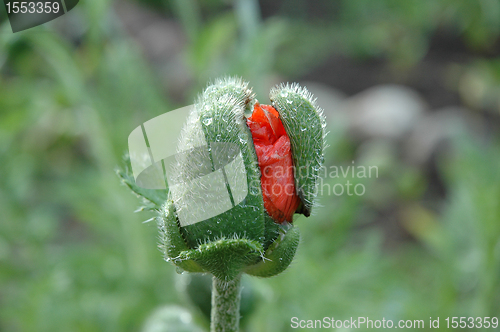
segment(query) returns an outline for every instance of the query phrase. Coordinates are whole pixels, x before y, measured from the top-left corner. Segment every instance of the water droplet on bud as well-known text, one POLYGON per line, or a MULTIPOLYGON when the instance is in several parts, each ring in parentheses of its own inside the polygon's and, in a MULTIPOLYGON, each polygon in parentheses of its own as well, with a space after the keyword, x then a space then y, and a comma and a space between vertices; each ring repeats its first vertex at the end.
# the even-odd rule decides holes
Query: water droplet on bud
POLYGON ((248 189, 251 189, 249 190, 252 195, 257 195, 259 193, 259 189, 256 187, 252 186, 248 189))
POLYGON ((238 135, 238 137, 240 141, 240 143, 245 144, 247 142, 246 135, 244 133, 240 132, 238 135))

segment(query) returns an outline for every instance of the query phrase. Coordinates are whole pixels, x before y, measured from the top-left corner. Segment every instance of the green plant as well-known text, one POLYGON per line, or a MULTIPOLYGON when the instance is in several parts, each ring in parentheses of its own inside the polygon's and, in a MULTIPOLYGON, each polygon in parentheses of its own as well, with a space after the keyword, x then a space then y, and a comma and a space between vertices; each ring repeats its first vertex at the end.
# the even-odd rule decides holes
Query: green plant
MULTIPOLYGON (((299 231, 287 218, 279 219, 270 211, 268 194, 262 182, 267 173, 253 142, 255 132, 247 126, 245 113, 261 109, 248 84, 238 79, 227 78, 208 86, 198 100, 183 129, 177 151, 189 151, 189 153, 178 153, 172 170, 174 186, 169 185, 170 190, 165 201, 153 192, 142 189, 124 172, 119 173, 123 180, 133 191, 147 200, 160 213, 158 217, 162 248, 166 260, 171 262, 183 271, 194 272, 207 272, 213 275, 212 300, 212 331, 237 331, 239 326, 240 280, 242 273, 263 277, 275 276, 285 270, 293 259, 299 242, 299 231), (222 170, 231 199, 232 207, 216 215, 203 209, 211 204, 222 204, 219 200, 202 201, 216 194, 207 187, 218 185, 214 182, 197 182, 198 176, 222 170), (224 166, 239 162, 242 167, 238 169, 229 169, 224 166), (200 148, 196 143, 201 140, 208 143, 200 148), (200 208, 205 215, 200 217, 200 208), (242 181, 236 180, 244 176, 242 181)), ((294 164, 292 185, 300 202, 295 211, 309 216, 317 193, 315 189, 323 159, 325 119, 307 90, 296 85, 281 85, 271 91, 270 97, 290 138, 291 157, 294 164)), ((268 118, 273 116, 265 112, 268 118)), ((272 122, 270 128, 274 129, 272 122)))

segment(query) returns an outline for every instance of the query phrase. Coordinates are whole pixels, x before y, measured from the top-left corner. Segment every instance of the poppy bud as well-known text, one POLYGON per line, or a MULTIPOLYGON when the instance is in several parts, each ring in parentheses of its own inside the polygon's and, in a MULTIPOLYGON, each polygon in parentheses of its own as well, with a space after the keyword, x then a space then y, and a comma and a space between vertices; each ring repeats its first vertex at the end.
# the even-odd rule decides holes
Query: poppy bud
MULTIPOLYGON (((272 106, 259 105, 247 83, 235 78, 226 78, 209 85, 200 96, 191 111, 182 129, 175 157, 164 161, 168 180, 168 198, 160 209, 159 226, 161 237, 161 245, 166 259, 184 270, 192 272, 209 272, 222 281, 230 281, 242 273, 266 277, 280 273, 289 265, 295 253, 300 237, 298 228, 292 225, 292 216, 296 212, 309 216, 316 194, 316 183, 323 160, 324 134, 324 119, 321 111, 316 105, 307 91, 297 85, 277 87, 271 91, 272 106), (244 114, 254 112, 248 120, 244 114)), ((125 182, 137 193, 147 198, 147 194, 125 178, 125 182)))

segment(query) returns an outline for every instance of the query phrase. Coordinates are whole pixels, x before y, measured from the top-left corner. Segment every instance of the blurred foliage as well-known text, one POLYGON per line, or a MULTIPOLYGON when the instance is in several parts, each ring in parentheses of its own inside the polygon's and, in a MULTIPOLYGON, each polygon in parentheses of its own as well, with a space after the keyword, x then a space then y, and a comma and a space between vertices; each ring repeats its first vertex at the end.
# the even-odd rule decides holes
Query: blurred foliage
MULTIPOLYGON (((174 268, 163 261, 156 247, 157 233, 155 222, 140 223, 154 216, 150 212, 132 213, 141 203, 120 185, 114 171, 122 162, 129 132, 139 124, 179 105, 171 101, 155 68, 145 61, 135 42, 127 37, 117 20, 110 1, 83 1, 59 22, 71 22, 73 29, 59 29, 56 22, 13 35, 5 22, 0 29, 0 331, 138 331, 155 310, 167 304, 185 304, 174 287, 174 268)), ((382 142, 376 152, 359 159, 369 165, 379 165, 380 177, 365 180, 366 196, 324 196, 313 218, 296 220, 304 236, 295 261, 285 273, 273 279, 250 279, 261 299, 249 324, 248 331, 290 331, 290 317, 307 318, 366 316, 375 319, 425 319, 440 316, 495 316, 500 312, 500 179, 500 142, 493 131, 486 143, 461 129, 450 139, 450 153, 437 156, 438 171, 446 189, 444 198, 427 194, 432 181, 423 170, 406 164, 382 142), (381 211, 393 208, 407 237, 391 243, 383 225, 377 222, 381 211)), ((415 65, 426 55, 433 32, 444 30, 463 41, 475 60, 458 68, 457 90, 467 105, 476 110, 488 109, 498 116, 499 107, 500 67, 495 54, 500 30, 500 5, 498 1, 393 1, 318 1, 319 15, 310 8, 309 2, 294 0, 294 7, 283 2, 274 2, 275 16, 262 18, 257 1, 148 1, 181 21, 189 40, 183 54, 190 79, 187 104, 207 81, 223 74, 238 74, 251 82, 264 100, 270 84, 281 80, 279 75, 294 78, 306 73, 334 51, 356 59, 385 57, 397 68, 415 65)), ((328 165, 349 165, 359 149, 339 123, 330 123, 328 165)), ((154 325, 155 313, 145 328, 154 325)), ((329 179, 332 186, 340 179, 329 179)), ((175 83, 177 77, 166 77, 175 83)))
MULTIPOLYGON (((238 0, 172 1, 156 0, 157 4, 164 4, 170 12, 178 14, 194 43, 191 47, 198 48, 199 43, 212 45, 211 49, 222 52, 232 46, 238 47, 238 52, 246 52, 255 33, 255 47, 251 48, 252 53, 234 67, 228 62, 228 68, 255 68, 255 63, 266 63, 257 60, 263 50, 276 68, 288 75, 307 72, 309 67, 319 63, 331 52, 357 58, 388 58, 395 68, 406 69, 414 65, 424 57, 428 51, 433 34, 439 32, 450 38, 459 38, 471 51, 487 54, 498 51, 500 31, 500 3, 496 0, 433 0, 411 0, 407 1, 387 0, 376 1, 322 0, 311 2, 300 0, 260 2, 269 12, 270 17, 262 22, 260 15, 253 13, 257 1, 238 0), (245 11, 236 11, 236 22, 229 19, 233 15, 223 10, 231 4, 245 11), (236 35, 234 29, 238 25, 244 38, 239 39, 242 44, 235 43, 236 35), (265 42, 268 34, 272 42, 265 42)), ((210 54, 203 53, 195 63, 205 70, 211 68, 199 62, 202 58, 206 61, 210 60, 210 54)), ((219 61, 227 63, 228 58, 218 57, 219 61)))

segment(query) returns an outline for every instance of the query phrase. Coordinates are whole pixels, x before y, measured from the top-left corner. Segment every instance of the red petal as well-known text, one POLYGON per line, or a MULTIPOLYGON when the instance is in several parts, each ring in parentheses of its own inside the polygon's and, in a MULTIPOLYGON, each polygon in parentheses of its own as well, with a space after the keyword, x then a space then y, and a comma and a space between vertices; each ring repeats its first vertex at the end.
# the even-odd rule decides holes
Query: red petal
POLYGON ((263 193, 264 205, 268 213, 276 222, 281 223, 285 221, 292 222, 292 217, 299 205, 300 201, 296 193, 293 170, 293 164, 291 152, 290 141, 279 117, 279 113, 271 106, 267 105, 261 105, 257 103, 254 108, 252 116, 248 118, 247 123, 251 131, 262 175, 261 180, 261 184, 263 193))

